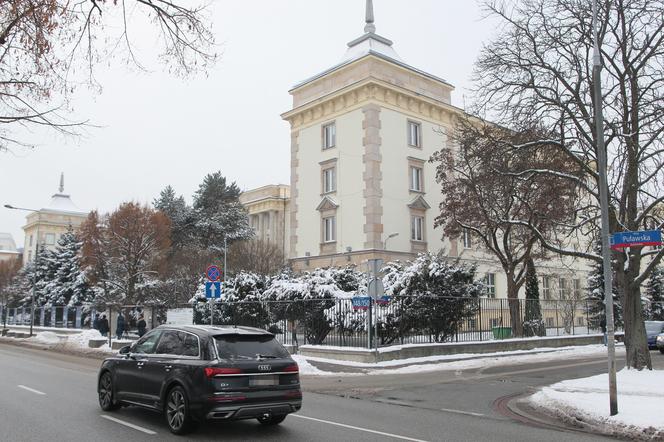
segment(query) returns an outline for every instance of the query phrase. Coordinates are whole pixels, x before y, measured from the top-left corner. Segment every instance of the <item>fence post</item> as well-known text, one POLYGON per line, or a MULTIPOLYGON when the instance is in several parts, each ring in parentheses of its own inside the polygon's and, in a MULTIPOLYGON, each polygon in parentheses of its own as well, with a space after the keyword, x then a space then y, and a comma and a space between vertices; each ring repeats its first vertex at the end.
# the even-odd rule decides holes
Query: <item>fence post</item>
POLYGON ((585 300, 586 308, 585 307, 586 322, 586 326, 587 334, 591 334, 589 332, 590 326, 589 322, 588 309, 588 300, 585 300))
POLYGON ((560 302, 556 301, 556 306, 555 310, 556 316, 556 328, 557 332, 556 336, 559 336, 559 322, 558 318, 559 308, 559 303, 560 302))
POLYGON ((371 350, 372 346, 372 338, 373 332, 372 334, 373 326, 372 328, 373 323, 372 318, 372 302, 369 303, 367 319, 368 320, 367 329, 368 330, 367 335, 368 343, 367 347, 371 350))
POLYGON ((483 341, 484 339, 483 329, 482 322, 482 311, 483 299, 479 298, 481 299, 478 299, 479 307, 479 327, 480 337, 480 341, 483 341))

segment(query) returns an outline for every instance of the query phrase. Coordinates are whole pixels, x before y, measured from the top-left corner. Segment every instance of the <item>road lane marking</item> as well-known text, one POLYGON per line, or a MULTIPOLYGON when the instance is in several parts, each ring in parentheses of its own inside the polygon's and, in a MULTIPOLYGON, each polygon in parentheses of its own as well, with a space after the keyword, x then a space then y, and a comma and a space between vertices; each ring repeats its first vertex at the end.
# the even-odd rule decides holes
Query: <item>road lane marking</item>
POLYGON ((46 393, 39 391, 23 385, 18 385, 18 388, 20 388, 33 393, 40 395, 46 395, 46 393))
POLYGON ((478 417, 485 417, 485 415, 480 413, 471 412, 451 409, 441 408, 440 411, 457 414, 468 415, 478 417))
POLYGON ((156 432, 140 426, 106 415, 99 415, 103 418, 117 423, 136 430, 150 435, 154 435, 157 434, 156 432))
POLYGON ((341 427, 351 429, 393 438, 398 439, 415 442, 427 442, 422 440, 394 434, 363 428, 341 423, 320 419, 310 417, 297 414, 291 414, 292 417, 304 419, 319 422, 341 427))

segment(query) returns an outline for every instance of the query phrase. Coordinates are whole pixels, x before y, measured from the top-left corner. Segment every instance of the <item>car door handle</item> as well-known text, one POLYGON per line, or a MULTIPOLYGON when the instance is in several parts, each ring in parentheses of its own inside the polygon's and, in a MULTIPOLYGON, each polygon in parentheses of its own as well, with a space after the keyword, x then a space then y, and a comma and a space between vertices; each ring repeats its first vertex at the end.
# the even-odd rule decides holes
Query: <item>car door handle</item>
POLYGON ((172 365, 166 365, 165 368, 166 371, 170 371, 172 369, 172 365))
POLYGON ((137 362, 137 366, 139 369, 143 367, 144 366, 144 362, 137 362))

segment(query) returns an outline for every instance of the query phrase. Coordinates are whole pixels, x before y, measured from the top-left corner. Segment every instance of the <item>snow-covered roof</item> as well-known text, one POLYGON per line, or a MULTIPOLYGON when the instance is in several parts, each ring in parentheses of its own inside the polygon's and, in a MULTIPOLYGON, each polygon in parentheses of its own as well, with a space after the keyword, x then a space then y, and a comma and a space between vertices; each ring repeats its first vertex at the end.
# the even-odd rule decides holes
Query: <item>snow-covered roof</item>
POLYGON ((71 199, 70 195, 64 193, 64 174, 61 174, 60 180, 59 191, 51 197, 51 201, 47 206, 42 208, 41 211, 48 212, 74 214, 84 215, 87 213, 74 204, 74 203, 71 199))
POLYGON ((42 211, 61 212, 81 214, 85 214, 86 213, 75 204, 71 199, 70 195, 59 193, 57 193, 52 196, 50 203, 46 207, 42 208, 42 211))
POLYGON ((17 252, 16 245, 12 235, 9 233, 0 233, 0 249, 4 252, 17 252))
POLYGON ((372 55, 432 79, 449 85, 449 83, 441 78, 430 74, 406 64, 401 58, 392 46, 393 42, 390 40, 377 34, 373 16, 373 5, 368 1, 365 32, 362 36, 348 43, 348 49, 340 62, 332 67, 295 85, 292 89, 296 89, 339 69, 365 57, 372 55))

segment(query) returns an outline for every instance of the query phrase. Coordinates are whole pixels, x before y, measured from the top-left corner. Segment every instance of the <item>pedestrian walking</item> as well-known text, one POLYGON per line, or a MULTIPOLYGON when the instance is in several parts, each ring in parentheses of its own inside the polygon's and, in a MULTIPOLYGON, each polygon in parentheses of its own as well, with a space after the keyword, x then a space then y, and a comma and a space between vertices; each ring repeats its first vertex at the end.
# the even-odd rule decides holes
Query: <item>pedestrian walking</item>
POLYGON ((105 337, 109 331, 109 324, 108 319, 107 319, 105 314, 102 314, 100 321, 99 319, 98 330, 100 331, 101 335, 105 337))
POLYGON ((123 312, 120 312, 117 318, 116 327, 116 331, 117 339, 121 339, 125 329, 125 319, 122 313, 123 312))
POLYGON ((99 315, 95 315, 92 326, 93 326, 93 329, 98 330, 99 330, 99 324, 100 320, 99 319, 99 315))
POLYGON ((137 322, 138 333, 139 337, 141 337, 146 333, 146 329, 147 325, 143 315, 142 313, 139 317, 138 324, 137 322))

